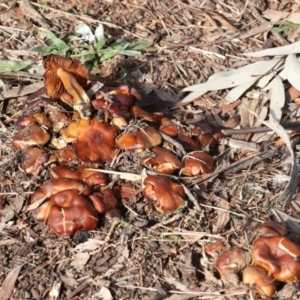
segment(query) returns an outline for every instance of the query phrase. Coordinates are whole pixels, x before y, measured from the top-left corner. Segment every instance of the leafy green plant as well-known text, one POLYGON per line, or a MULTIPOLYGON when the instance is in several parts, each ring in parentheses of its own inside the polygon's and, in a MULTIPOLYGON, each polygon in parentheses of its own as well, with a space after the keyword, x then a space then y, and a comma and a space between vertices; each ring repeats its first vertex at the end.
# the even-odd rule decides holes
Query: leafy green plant
POLYGON ((271 30, 271 32, 286 32, 290 30, 295 30, 299 28, 300 26, 299 24, 296 24, 288 21, 282 20, 280 20, 274 24, 274 26, 271 30))
POLYGON ((50 31, 43 29, 39 31, 40 37, 49 41, 49 45, 36 47, 34 50, 41 54, 56 54, 73 58, 79 58, 83 63, 88 62, 93 62, 94 66, 98 65, 102 61, 109 59, 119 54, 128 56, 141 57, 142 53, 138 51, 151 46, 151 42, 144 40, 131 43, 124 40, 119 40, 108 46, 106 46, 106 42, 104 36, 104 29, 102 24, 99 24, 94 33, 87 24, 82 23, 75 27, 75 31, 76 35, 73 35, 67 38, 66 42, 58 37, 50 31))

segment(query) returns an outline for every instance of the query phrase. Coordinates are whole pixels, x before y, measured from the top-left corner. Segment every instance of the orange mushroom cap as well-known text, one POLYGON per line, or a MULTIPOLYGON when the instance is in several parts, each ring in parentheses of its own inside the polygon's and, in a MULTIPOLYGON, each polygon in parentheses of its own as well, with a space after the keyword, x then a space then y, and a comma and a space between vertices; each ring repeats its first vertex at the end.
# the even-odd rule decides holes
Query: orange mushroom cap
POLYGON ((164 176, 156 175, 152 175, 154 176, 149 176, 145 178, 144 183, 145 187, 143 193, 145 198, 153 202, 154 206, 157 210, 161 212, 175 210, 182 206, 184 202, 183 198, 185 195, 183 187, 179 184, 174 182, 168 178, 164 176))
POLYGON ((253 242, 253 248, 251 253, 253 264, 261 267, 265 269, 269 274, 279 281, 283 281, 284 282, 298 280, 300 279, 300 246, 288 239, 281 236, 270 236, 266 237, 261 237, 257 239, 253 242))
POLYGON ((153 151, 155 155, 154 157, 149 157, 143 160, 142 164, 150 168, 154 171, 161 173, 168 174, 172 174, 175 170, 180 169, 182 165, 180 161, 175 154, 174 154, 170 151, 164 148, 156 146, 151 149, 151 151, 153 151))
POLYGON ((221 276, 226 275, 224 274, 236 273, 240 272, 246 265, 246 255, 244 251, 235 247, 224 252, 223 253, 218 259, 216 263, 216 267, 221 276))
POLYGON ((61 130, 61 134, 66 142, 73 142, 72 146, 77 158, 83 162, 96 162, 100 160, 107 162, 111 162, 114 157, 116 148, 115 141, 116 130, 111 126, 107 123, 103 123, 99 122, 96 118, 92 118, 89 123, 87 120, 81 120, 78 122, 75 121, 70 123, 69 126, 61 130))
POLYGON ((50 196, 67 189, 74 189, 78 190, 81 194, 85 195, 89 195, 91 192, 91 187, 90 187, 85 183, 81 180, 74 179, 68 178, 59 178, 55 179, 52 179, 44 182, 41 187, 34 192, 31 196, 30 199, 30 203, 33 203, 39 200, 45 199, 50 197, 50 196))
POLYGON ((12 143, 15 148, 24 149, 28 147, 29 146, 39 145, 43 145, 47 143, 50 139, 51 137, 49 133, 45 130, 40 127, 35 123, 32 123, 18 131, 15 135, 12 143))
POLYGON ((66 235, 73 236, 77 230, 85 230, 87 231, 95 229, 97 227, 98 219, 98 214, 96 210, 92 204, 86 198, 79 194, 78 190, 74 189, 68 189, 60 192, 50 197, 49 201, 52 205, 48 217, 48 221, 47 223, 51 230, 58 235, 66 235))
POLYGON ((127 150, 138 149, 148 149, 158 145, 162 143, 162 138, 158 131, 153 127, 149 126, 147 127, 142 129, 137 131, 138 132, 133 132, 124 134, 120 137, 117 139, 116 144, 117 145, 119 149, 127 150))
POLYGON ((46 150, 40 148, 34 147, 31 147, 27 148, 23 155, 23 159, 21 165, 21 166, 26 172, 30 174, 37 175, 41 173, 44 168, 44 165, 48 162, 49 156, 46 151, 46 150))
MULTIPOLYGON (((44 59, 44 64, 45 72, 44 77, 45 91, 48 96, 54 98, 60 98, 62 94, 66 92, 72 96, 73 100, 73 106, 74 110, 78 111, 83 119, 89 119, 90 113, 90 100, 85 91, 84 88, 86 86, 88 77, 88 71, 85 65, 81 64, 79 60, 74 60, 51 54, 44 59)), ((66 103, 70 104, 69 99, 66 103)))
POLYGON ((200 151, 196 151, 190 153, 183 158, 183 164, 182 173, 188 176, 195 176, 200 174, 204 174, 211 173, 213 168, 213 158, 208 154, 204 152, 200 151))
POLYGON ((263 297, 270 297, 275 293, 276 289, 276 283, 274 278, 270 277, 264 269, 260 267, 251 265, 253 266, 248 266, 244 269, 243 274, 243 283, 250 286, 252 288, 263 297))
POLYGON ((93 193, 93 194, 89 196, 89 198, 92 202, 94 206, 98 213, 102 214, 105 213, 111 209, 113 209, 117 207, 118 206, 118 202, 114 194, 114 191, 110 189, 106 189, 99 192, 93 193))
POLYGON ((160 130, 164 133, 172 137, 176 136, 178 134, 179 130, 178 126, 173 122, 170 119, 166 118, 162 118, 161 123, 160 130))
POLYGON ((255 231, 256 233, 256 238, 260 237, 275 236, 281 236, 285 235, 285 230, 279 223, 271 221, 267 221, 263 223, 256 227, 255 231))

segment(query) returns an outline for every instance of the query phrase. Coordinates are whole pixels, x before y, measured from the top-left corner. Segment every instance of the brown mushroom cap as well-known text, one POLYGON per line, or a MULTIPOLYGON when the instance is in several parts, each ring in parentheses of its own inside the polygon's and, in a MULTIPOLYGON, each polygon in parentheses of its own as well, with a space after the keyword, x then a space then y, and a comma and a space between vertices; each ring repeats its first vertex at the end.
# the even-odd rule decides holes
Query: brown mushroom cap
POLYGON ((253 264, 261 267, 265 269, 269 274, 279 281, 283 281, 284 282, 298 280, 300 279, 300 263, 299 259, 300 255, 300 246, 288 239, 281 236, 269 236, 267 237, 261 237, 255 240, 253 244, 253 248, 251 253, 253 264))
POLYGON ((84 167, 78 167, 77 169, 73 169, 67 166, 56 166, 50 169, 50 174, 52 178, 67 178, 80 179, 86 182, 87 184, 92 186, 97 185, 106 185, 107 183, 107 178, 106 174, 100 172, 94 171, 84 167))
POLYGON ((184 197, 185 195, 183 187, 179 184, 172 181, 168 178, 164 176, 156 175, 151 176, 147 176, 144 182, 145 187, 143 193, 145 198, 153 202, 154 206, 157 210, 161 212, 175 210, 182 206, 184 202, 184 197))
POLYGON ((81 194, 85 195, 89 195, 91 192, 91 187, 90 187, 85 183, 81 180, 74 179, 68 178, 58 178, 56 179, 52 179, 47 181, 42 184, 42 186, 33 193, 30 198, 30 203, 33 203, 40 200, 48 198, 52 195, 67 189, 74 189, 78 190, 81 194))
POLYGON ((45 130, 40 127, 35 123, 32 123, 18 131, 15 135, 12 142, 13 146, 20 149, 24 149, 28 147, 29 146, 39 145, 43 145, 47 143, 50 139, 51 137, 49 133, 45 130))
POLYGON ((48 225, 52 231, 59 235, 66 235, 73 236, 77 230, 85 230, 87 231, 95 229, 97 227, 98 219, 98 214, 93 205, 86 198, 79 194, 78 190, 72 189, 68 189, 60 192, 50 197, 49 201, 52 205, 48 217, 48 225))
POLYGON ((276 289, 276 283, 274 279, 275 278, 270 277, 264 269, 260 267, 251 265, 253 266, 248 266, 244 269, 243 274, 243 283, 247 285, 249 285, 258 293, 262 296, 265 297, 270 297, 275 293, 276 289))
POLYGON ((235 247, 224 252, 223 253, 219 258, 216 263, 216 267, 221 277, 222 276, 231 273, 237 273, 241 271, 246 265, 246 255, 244 251, 235 247))
POLYGON ((255 231, 256 233, 256 238, 260 237, 275 236, 281 236, 285 235, 285 230, 279 223, 271 221, 267 221, 263 223, 256 227, 255 231))
POLYGON ((184 134, 180 134, 176 139, 183 147, 187 152, 200 150, 200 148, 201 148, 199 143, 191 137, 184 134))
POLYGON ((178 134, 179 130, 178 126, 173 122, 170 119, 166 118, 162 118, 161 123, 160 130, 164 133, 172 137, 176 136, 178 134))
POLYGON ((105 213, 111 209, 113 209, 117 207, 118 206, 118 202, 114 194, 114 191, 110 189, 106 189, 99 192, 93 193, 93 194, 89 196, 89 198, 93 204, 98 213, 102 214, 105 213))
POLYGON ((153 127, 149 126, 147 127, 142 129, 137 131, 138 132, 133 132, 124 134, 116 140, 116 144, 119 149, 127 150, 138 149, 148 149, 158 145, 162 143, 162 138, 158 131, 153 127))
POLYGON ((77 158, 84 162, 96 162, 100 160, 107 162, 111 162, 114 157, 116 148, 115 144, 115 140, 116 130, 111 126, 107 123, 103 123, 99 122, 95 117, 89 121, 85 120, 81 120, 78 122, 75 121, 70 123, 69 126, 61 130, 61 134, 66 142, 73 142, 72 146, 77 158))
MULTIPOLYGON (((62 94, 66 92, 72 96, 73 100, 73 105, 74 110, 78 111, 83 119, 89 119, 90 113, 90 100, 85 91, 84 88, 86 85, 88 77, 88 71, 86 67, 77 60, 68 59, 57 55, 49 55, 44 61, 44 66, 45 70, 44 79, 45 91, 48 96, 54 98, 60 98, 62 94)), ((70 105, 70 98, 66 102, 70 105)), ((62 100, 65 100, 65 97, 62 97, 62 100)))
POLYGON ((204 249, 207 256, 212 258, 216 258, 220 256, 220 254, 224 252, 226 248, 226 247, 223 241, 218 240, 218 241, 208 243, 204 249))
POLYGON ((151 113, 143 109, 139 106, 137 105, 135 105, 131 107, 131 112, 134 117, 137 118, 151 122, 160 122, 163 117, 163 113, 159 112, 153 112, 151 113))
POLYGON ((195 175, 211 173, 213 168, 213 158, 208 154, 204 152, 200 151, 196 151, 190 153, 183 158, 183 165, 182 172, 184 175, 191 176, 195 176, 195 175))
POLYGON ((46 150, 40 148, 34 147, 31 147, 27 148, 23 155, 23 159, 21 165, 21 166, 26 172, 30 174, 37 175, 41 173, 44 168, 44 166, 48 161, 49 157, 46 151, 46 150))
POLYGON ((175 170, 180 169, 182 165, 180 161, 174 153, 164 148, 156 146, 158 147, 152 147, 151 151, 153 151, 155 155, 154 157, 149 157, 143 160, 142 164, 150 168, 154 171, 161 173, 168 174, 172 174, 175 170))

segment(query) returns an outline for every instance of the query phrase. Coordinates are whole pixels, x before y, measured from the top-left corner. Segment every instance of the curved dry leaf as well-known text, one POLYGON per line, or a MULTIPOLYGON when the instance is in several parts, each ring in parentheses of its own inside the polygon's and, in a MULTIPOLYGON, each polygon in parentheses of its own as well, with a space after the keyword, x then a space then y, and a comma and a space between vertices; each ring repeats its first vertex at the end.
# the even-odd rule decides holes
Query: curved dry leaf
POLYGON ((256 62, 252 64, 244 66, 240 68, 230 71, 228 76, 224 76, 216 75, 215 79, 211 79, 206 82, 199 84, 187 87, 180 92, 193 92, 185 98, 181 101, 183 103, 191 101, 202 95, 208 91, 218 90, 223 89, 230 88, 252 82, 254 81, 254 78, 258 80, 260 76, 265 74, 272 69, 279 63, 281 59, 275 59, 273 60, 256 62))
POLYGON ((19 275, 20 269, 21 271, 22 266, 17 266, 9 272, 2 284, 0 291, 0 299, 2 300, 6 300, 10 299, 10 297, 14 289, 15 285, 15 283, 19 275))
POLYGON ((282 108, 284 107, 285 101, 285 92, 283 84, 281 80, 277 75, 272 81, 271 93, 270 106, 270 113, 274 119, 278 122, 280 122, 282 114, 282 108))
MULTIPOLYGON (((287 56, 285 64, 285 68, 287 79, 291 84, 292 86, 298 90, 300 90, 300 80, 299 76, 300 72, 300 65, 298 60, 295 54, 291 54, 287 56)), ((299 51, 300 53, 300 48, 299 51)))
POLYGON ((235 101, 239 99, 244 93, 246 91, 258 80, 256 79, 253 80, 247 83, 242 84, 234 88, 226 95, 225 100, 230 102, 230 103, 235 101))
POLYGON ((256 57, 271 56, 283 55, 287 55, 300 52, 300 41, 299 41, 292 44, 280 47, 273 48, 255 52, 244 53, 243 55, 248 56, 256 57))

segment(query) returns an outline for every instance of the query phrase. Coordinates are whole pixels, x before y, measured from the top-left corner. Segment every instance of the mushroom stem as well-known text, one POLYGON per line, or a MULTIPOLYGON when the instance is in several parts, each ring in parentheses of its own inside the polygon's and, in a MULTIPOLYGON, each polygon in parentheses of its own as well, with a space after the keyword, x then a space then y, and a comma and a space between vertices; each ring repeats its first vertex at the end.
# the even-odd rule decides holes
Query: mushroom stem
POLYGON ((74 101, 73 106, 74 110, 78 111, 82 119, 89 119, 91 109, 90 100, 84 89, 80 86, 74 76, 68 72, 61 68, 58 68, 57 72, 57 76, 61 79, 66 90, 73 98, 74 101))

